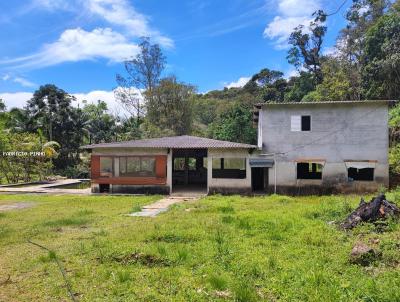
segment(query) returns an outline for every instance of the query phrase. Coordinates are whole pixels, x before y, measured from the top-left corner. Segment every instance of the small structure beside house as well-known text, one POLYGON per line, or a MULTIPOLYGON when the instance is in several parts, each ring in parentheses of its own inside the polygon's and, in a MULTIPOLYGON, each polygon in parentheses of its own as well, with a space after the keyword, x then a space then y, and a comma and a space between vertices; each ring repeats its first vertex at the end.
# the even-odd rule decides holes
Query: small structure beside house
POLYGON ((258 127, 258 145, 261 158, 270 159, 275 163, 273 167, 265 167, 259 172, 260 176, 265 175, 265 179, 260 181, 266 190, 289 194, 299 194, 376 191, 381 186, 388 186, 389 180, 388 150, 389 146, 388 119, 388 109, 390 101, 349 101, 308 103, 304 102, 290 103, 268 103, 258 104, 255 111, 254 120, 258 127))
POLYGON ((258 147, 253 145, 230 142, 191 136, 177 136, 175 137, 168 137, 89 145, 82 148, 91 150, 91 170, 92 192, 163 194, 167 194, 172 192, 187 191, 209 193, 246 193, 252 190, 250 163, 249 160, 250 156, 258 147))

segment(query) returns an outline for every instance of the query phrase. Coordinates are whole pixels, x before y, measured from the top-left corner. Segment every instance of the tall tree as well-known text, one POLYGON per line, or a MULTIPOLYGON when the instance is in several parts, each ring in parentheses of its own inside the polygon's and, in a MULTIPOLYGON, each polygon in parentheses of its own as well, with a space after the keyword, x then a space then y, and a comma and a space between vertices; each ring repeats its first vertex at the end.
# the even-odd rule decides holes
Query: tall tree
POLYGON ((117 121, 115 117, 108 113, 108 109, 107 105, 104 101, 98 100, 96 104, 86 104, 83 108, 83 113, 87 121, 87 127, 89 138, 89 143, 100 143, 115 141, 117 121))
POLYGON ((42 129, 43 133, 48 141, 56 141, 61 144, 60 155, 54 159, 55 168, 60 171, 69 165, 72 165, 79 161, 79 148, 82 142, 83 137, 75 125, 75 121, 77 117, 76 109, 71 106, 71 102, 75 99, 63 90, 52 84, 47 84, 39 88, 34 94, 32 98, 28 101, 26 109, 31 119, 34 120, 38 128, 42 129))
POLYGON ((327 28, 325 25, 326 15, 321 9, 313 14, 314 20, 310 22, 308 28, 305 28, 303 24, 296 27, 290 36, 289 42, 292 46, 288 53, 287 59, 289 63, 293 64, 299 71, 303 68, 310 72, 314 78, 314 84, 316 85, 322 82, 323 75, 321 69, 322 58, 321 51, 323 41, 327 28))
POLYGON ((362 69, 366 62, 365 54, 366 38, 366 34, 368 30, 387 10, 390 5, 390 1, 386 0, 353 0, 352 4, 345 15, 347 22, 346 26, 340 31, 336 45, 336 59, 339 61, 343 71, 346 75, 351 86, 351 94, 349 97, 352 99, 360 99, 364 98, 362 86, 362 69))
POLYGON ((400 4, 393 7, 388 13, 378 19, 373 26, 368 29, 365 40, 365 51, 364 55, 365 61, 362 72, 363 84, 366 98, 381 99, 400 99, 400 4))
POLYGON ((140 124, 140 120, 144 113, 144 98, 142 93, 146 91, 146 98, 152 98, 154 88, 158 85, 162 73, 166 63, 166 59, 161 50, 160 46, 157 44, 151 44, 150 39, 146 37, 144 37, 139 45, 139 52, 133 59, 125 61, 124 65, 127 77, 117 73, 116 80, 119 87, 115 91, 116 98, 132 115, 136 116, 137 126, 140 124))
POLYGON ((256 144, 256 130, 253 126, 253 117, 250 108, 246 107, 239 103, 236 103, 220 115, 211 125, 209 132, 209 136, 216 139, 245 143, 256 144))
POLYGON ((192 126, 192 109, 191 100, 195 92, 194 86, 180 82, 179 83, 174 75, 161 80, 159 84, 154 89, 153 87, 152 95, 147 104, 147 117, 150 123, 152 123, 162 129, 169 129, 176 135, 189 134, 192 126))

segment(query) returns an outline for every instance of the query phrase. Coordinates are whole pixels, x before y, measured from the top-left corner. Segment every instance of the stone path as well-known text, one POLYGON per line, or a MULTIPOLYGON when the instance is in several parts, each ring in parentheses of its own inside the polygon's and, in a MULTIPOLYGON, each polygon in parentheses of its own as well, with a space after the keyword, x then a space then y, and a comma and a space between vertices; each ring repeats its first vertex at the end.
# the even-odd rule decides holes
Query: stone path
POLYGON ((154 217, 161 213, 166 212, 171 205, 187 201, 193 202, 198 200, 198 199, 202 197, 202 195, 187 196, 173 196, 173 195, 162 199, 149 205, 143 207, 141 211, 129 214, 126 216, 139 217, 154 217))

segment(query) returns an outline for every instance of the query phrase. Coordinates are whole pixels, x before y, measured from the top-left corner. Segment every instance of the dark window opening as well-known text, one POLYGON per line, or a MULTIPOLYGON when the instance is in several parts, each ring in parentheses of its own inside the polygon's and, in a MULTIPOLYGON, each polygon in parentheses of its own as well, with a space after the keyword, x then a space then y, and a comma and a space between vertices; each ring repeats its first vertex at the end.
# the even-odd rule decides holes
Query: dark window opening
POLYGON ((213 158, 212 163, 212 178, 217 178, 238 179, 246 179, 246 158, 213 158))
POLYGON ((350 181, 373 181, 374 179, 374 168, 365 168, 361 169, 353 168, 348 168, 348 177, 350 181))
POLYGON ((301 131, 310 131, 311 129, 311 117, 309 116, 301 116, 301 131))
POLYGON ((102 193, 109 193, 110 191, 110 184, 99 184, 99 192, 102 193))
POLYGON ((322 179, 322 170, 323 166, 321 164, 315 163, 297 163, 297 179, 322 179))

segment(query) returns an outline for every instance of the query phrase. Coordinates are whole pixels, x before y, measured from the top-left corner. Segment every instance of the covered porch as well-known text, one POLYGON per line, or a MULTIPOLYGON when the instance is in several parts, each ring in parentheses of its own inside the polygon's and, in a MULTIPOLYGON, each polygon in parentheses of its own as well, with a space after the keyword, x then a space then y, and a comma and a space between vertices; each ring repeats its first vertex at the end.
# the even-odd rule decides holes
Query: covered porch
POLYGON ((172 149, 172 192, 175 193, 190 192, 203 193, 207 193, 207 159, 208 153, 206 147, 201 149, 172 149))

